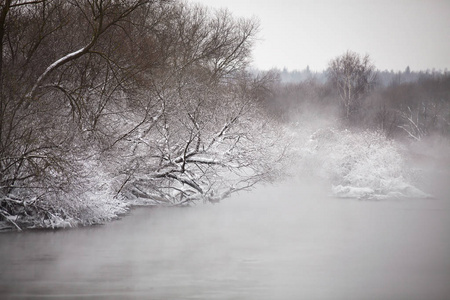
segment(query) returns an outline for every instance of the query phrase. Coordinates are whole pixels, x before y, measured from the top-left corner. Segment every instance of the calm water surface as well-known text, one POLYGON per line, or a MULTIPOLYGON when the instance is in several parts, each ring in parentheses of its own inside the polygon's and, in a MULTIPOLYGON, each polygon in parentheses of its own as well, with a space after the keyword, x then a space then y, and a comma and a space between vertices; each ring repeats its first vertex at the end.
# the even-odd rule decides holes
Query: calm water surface
POLYGON ((218 205, 208 205, 189 208, 138 208, 122 219, 103 226, 65 230, 0 234, 0 299, 359 299, 450 299, 450 199, 412 199, 385 201, 363 201, 329 198, 321 186, 311 183, 292 182, 275 187, 265 187, 250 193, 243 193, 218 205))

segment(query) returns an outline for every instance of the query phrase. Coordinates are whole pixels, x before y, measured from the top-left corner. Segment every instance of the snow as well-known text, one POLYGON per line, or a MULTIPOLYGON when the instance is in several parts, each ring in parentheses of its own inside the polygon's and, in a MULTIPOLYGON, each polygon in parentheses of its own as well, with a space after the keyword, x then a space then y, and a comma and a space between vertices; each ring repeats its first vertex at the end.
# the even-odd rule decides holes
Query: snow
POLYGON ((80 49, 70 53, 62 57, 54 62, 48 66, 44 72, 40 75, 27 97, 33 97, 34 93, 41 83, 53 70, 57 68, 61 65, 67 62, 81 54, 87 50, 89 46, 87 46, 80 49))
POLYGON ((300 169, 328 180, 331 184, 330 192, 333 196, 343 198, 373 199, 377 200, 395 198, 427 198, 431 196, 414 186, 410 179, 412 172, 401 153, 400 146, 377 131, 367 131, 355 132, 330 128, 324 128, 314 132, 307 141, 299 146, 300 160, 300 169))
MULTIPOLYGON (((420 189, 415 178, 424 178, 423 172, 412 168, 405 159, 406 151, 395 142, 386 138, 382 133, 371 131, 351 131, 326 127, 318 130, 286 132, 297 142, 288 154, 291 171, 313 178, 323 178, 328 184, 328 193, 337 198, 351 198, 363 200, 383 200, 421 198, 433 197, 420 189)), ((39 203, 43 210, 31 220, 26 219, 36 227, 62 228, 102 223, 115 219, 120 215, 127 212, 132 205, 170 205, 172 201, 156 191, 152 194, 152 187, 146 189, 144 193, 138 190, 139 186, 127 191, 122 188, 128 180, 124 174, 119 175, 113 166, 93 158, 83 160, 78 185, 68 192, 55 195, 39 203)), ((209 190, 209 186, 197 186, 190 176, 177 178, 182 184, 172 191, 177 194, 182 188, 188 196, 184 200, 197 196, 193 188, 209 190)), ((219 163, 216 156, 199 155, 190 156, 189 160, 212 164, 219 163)), ((222 197, 209 192, 204 195, 210 202, 222 197)), ((7 216, 6 220, 13 224, 17 216, 7 216)), ((235 177, 246 176, 244 167, 239 174, 235 177)), ((232 174, 227 174, 227 180, 234 180, 232 174)), ((232 189, 239 191, 239 187, 231 185, 232 189)), ((227 189, 220 195, 225 195, 231 189, 227 189)), ((213 176, 224 176, 225 172, 213 176)), ((33 202, 30 197, 26 203, 33 202)), ((150 176, 142 180, 151 180, 150 176)), ((222 184, 219 179, 216 184, 222 184)))

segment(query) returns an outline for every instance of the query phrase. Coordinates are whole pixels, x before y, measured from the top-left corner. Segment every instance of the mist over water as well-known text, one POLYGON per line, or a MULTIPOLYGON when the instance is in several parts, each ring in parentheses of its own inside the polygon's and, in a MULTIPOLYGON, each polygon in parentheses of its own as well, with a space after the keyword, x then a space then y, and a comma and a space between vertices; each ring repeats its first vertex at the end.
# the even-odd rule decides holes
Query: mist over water
MULTIPOLYGON (((400 199, 380 201, 362 201, 354 199, 339 199, 331 197, 328 183, 312 177, 288 179, 278 185, 261 187, 251 192, 239 194, 217 205, 200 205, 188 208, 137 208, 120 220, 101 226, 70 230, 27 232, 20 234, 7 233, 0 235, 0 293, 2 299, 43 299, 52 298, 75 299, 448 299, 450 292, 450 202, 448 198, 423 199, 400 199)), ((450 195, 448 184, 444 184, 438 194, 450 195)))
POLYGON ((102 226, 54 231, 27 231, 21 234, 7 233, 0 235, 0 299, 272 299, 448 299, 450 295, 450 168, 447 142, 437 139, 400 146, 376 134, 350 131, 335 127, 332 121, 316 119, 316 124, 307 119, 308 124, 301 123, 292 131, 297 159, 291 160, 291 176, 273 185, 261 186, 250 192, 242 192, 215 205, 203 204, 185 208, 165 208, 137 207, 121 219, 102 226), (335 186, 365 193, 336 195, 335 186))

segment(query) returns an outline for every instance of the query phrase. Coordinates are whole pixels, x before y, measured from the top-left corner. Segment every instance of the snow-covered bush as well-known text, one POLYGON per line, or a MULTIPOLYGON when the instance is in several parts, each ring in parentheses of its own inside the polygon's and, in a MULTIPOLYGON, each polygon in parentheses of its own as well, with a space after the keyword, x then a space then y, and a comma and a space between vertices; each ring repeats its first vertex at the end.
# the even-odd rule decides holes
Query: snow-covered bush
POLYGON ((301 149, 301 167, 331 182, 332 186, 331 190, 334 196, 367 199, 377 199, 407 197, 427 197, 427 195, 412 185, 409 180, 407 167, 397 145, 379 132, 373 131, 352 132, 347 130, 338 130, 329 128, 319 130, 312 134, 309 141, 301 149))
POLYGON ((0 228, 4 227, 9 228, 13 226, 17 229, 28 228, 62 228, 83 225, 100 224, 116 218, 127 211, 129 203, 117 196, 115 182, 113 176, 104 170, 100 161, 93 159, 86 159, 82 163, 73 164, 78 166, 71 174, 75 178, 68 183, 69 189, 58 187, 55 182, 41 181, 39 186, 32 188, 25 187, 13 190, 9 195, 0 195, 0 214, 4 221, 0 228))

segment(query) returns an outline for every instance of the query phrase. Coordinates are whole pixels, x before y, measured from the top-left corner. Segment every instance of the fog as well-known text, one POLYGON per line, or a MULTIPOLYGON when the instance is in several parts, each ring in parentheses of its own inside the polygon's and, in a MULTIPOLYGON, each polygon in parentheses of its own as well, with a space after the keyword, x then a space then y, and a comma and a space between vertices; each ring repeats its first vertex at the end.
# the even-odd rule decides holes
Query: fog
MULTIPOLYGON (((283 81, 283 77, 295 79, 287 72, 249 70, 260 24, 256 18, 242 20, 225 11, 208 10, 184 1, 96 1, 92 7, 82 5, 82 1, 6 1, 0 7, 0 170, 0 299, 431 299, 450 299, 450 262, 450 74, 446 71, 419 71, 406 67, 404 72, 379 72, 369 54, 361 55, 349 49, 338 57, 329 57, 327 72, 312 73, 308 66, 300 80, 283 81)), ((285 52, 271 51, 273 58, 285 52)))
MULTIPOLYGON (((251 192, 241 193, 217 205, 209 204, 186 208, 136 208, 120 220, 102 226, 56 231, 29 231, 22 234, 8 233, 0 235, 0 294, 3 299, 41 299, 54 298, 77 299, 448 299, 450 274, 450 209, 448 180, 448 173, 439 181, 431 180, 434 194, 448 196, 443 198, 421 199, 406 198, 377 201, 335 198, 330 196, 329 182, 310 177, 291 177, 278 184, 260 187, 251 192)), ((429 169, 429 175, 443 176, 429 169)))
POLYGON ((283 180, 234 195, 218 204, 199 204, 188 207, 136 207, 119 220, 99 226, 57 231, 33 230, 21 234, 7 233, 0 235, 0 295, 3 299, 306 299, 448 299, 450 295, 450 185, 449 141, 439 136, 428 137, 419 142, 403 143, 369 131, 347 127, 337 122, 338 111, 308 108, 285 128, 291 139, 293 152, 283 180))

